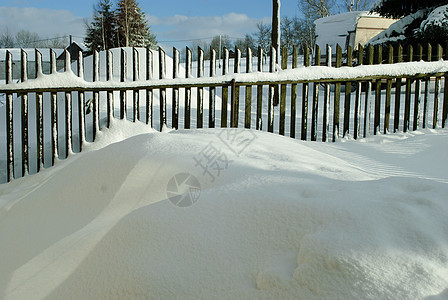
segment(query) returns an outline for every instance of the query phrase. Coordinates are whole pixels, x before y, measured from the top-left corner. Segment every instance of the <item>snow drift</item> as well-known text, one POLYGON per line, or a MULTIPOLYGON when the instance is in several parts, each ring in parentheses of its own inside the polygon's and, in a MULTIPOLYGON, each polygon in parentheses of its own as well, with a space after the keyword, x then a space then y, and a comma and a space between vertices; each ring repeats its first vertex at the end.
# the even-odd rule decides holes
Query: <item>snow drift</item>
POLYGON ((150 132, 128 138, 136 124, 123 123, 101 133, 100 142, 90 145, 90 151, 79 154, 41 173, 0 186, 0 299, 148 299, 208 299, 213 298, 236 299, 401 299, 444 298, 448 292, 448 183, 446 151, 448 144, 448 130, 427 130, 404 134, 371 137, 360 142, 349 141, 333 144, 303 142, 266 133, 232 129, 150 132), (167 184, 174 175, 186 172, 196 177, 202 186, 195 205, 180 208, 174 205, 167 196, 167 184), (208 168, 213 177, 198 163, 198 159, 213 152, 220 158, 221 169, 208 168))

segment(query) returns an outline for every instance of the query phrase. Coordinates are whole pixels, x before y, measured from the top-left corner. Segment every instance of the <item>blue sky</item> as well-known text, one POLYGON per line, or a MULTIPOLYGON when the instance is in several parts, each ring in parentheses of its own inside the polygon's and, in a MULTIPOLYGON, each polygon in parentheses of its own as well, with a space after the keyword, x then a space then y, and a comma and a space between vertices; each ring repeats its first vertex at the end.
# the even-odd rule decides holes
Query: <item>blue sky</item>
MULTIPOLYGON (((147 1, 138 1, 147 15, 152 29, 157 34, 157 39, 165 44, 174 45, 181 47, 188 44, 188 40, 210 37, 215 35, 226 34, 232 37, 241 37, 245 34, 255 32, 257 22, 270 23, 272 11, 272 0, 259 1, 253 0, 247 1, 229 0, 225 1, 197 0, 181 0, 147 1), (180 43, 167 42, 167 41, 181 41, 180 43)), ((52 37, 58 35, 67 35, 72 34, 76 39, 80 39, 84 34, 84 21, 92 16, 93 7, 97 0, 0 0, 0 32, 7 27, 10 32, 14 33, 21 30, 27 30, 38 33, 41 37, 52 37)), ((300 13, 297 7, 297 0, 283 0, 281 4, 281 16, 293 16, 300 13)))

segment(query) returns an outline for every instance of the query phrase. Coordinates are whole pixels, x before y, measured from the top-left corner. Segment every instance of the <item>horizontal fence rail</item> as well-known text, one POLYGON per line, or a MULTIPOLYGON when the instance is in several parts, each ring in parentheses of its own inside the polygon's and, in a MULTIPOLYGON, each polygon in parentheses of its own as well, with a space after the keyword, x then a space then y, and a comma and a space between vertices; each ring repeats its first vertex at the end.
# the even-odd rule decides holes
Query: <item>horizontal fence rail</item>
POLYGON ((448 62, 443 60, 443 48, 428 46, 425 54, 422 46, 410 47, 406 50, 389 47, 384 58, 382 47, 361 47, 356 54, 350 47, 344 54, 338 45, 334 55, 328 46, 323 57, 320 48, 306 49, 299 55, 296 46, 290 54, 286 48, 282 49, 281 60, 277 63, 275 49, 271 49, 268 63, 261 47, 255 54, 250 48, 243 52, 236 48, 231 59, 229 49, 223 49, 223 57, 217 57, 214 49, 210 49, 206 59, 203 49, 197 48, 197 61, 193 64, 193 52, 186 47, 184 64, 180 62, 180 51, 173 49, 173 59, 162 50, 128 48, 110 50, 85 57, 80 52, 76 61, 72 61, 68 52, 64 53, 64 68, 58 72, 55 53, 50 49, 50 68, 44 75, 42 69, 42 55, 35 49, 35 74, 29 79, 27 53, 23 49, 17 59, 8 51, 5 60, 6 80, 0 86, 0 97, 2 122, 0 130, 4 132, 4 138, 0 143, 0 168, 4 174, 0 181, 6 182, 53 165, 57 159, 63 159, 75 152, 81 152, 85 141, 93 142, 101 128, 110 126, 113 118, 141 121, 159 130, 164 126, 175 128, 234 127, 262 130, 305 140, 335 141, 342 137, 351 136, 356 139, 372 134, 414 130, 427 127, 445 127, 448 113, 448 62), (17 83, 12 75, 16 73, 22 74, 17 83))

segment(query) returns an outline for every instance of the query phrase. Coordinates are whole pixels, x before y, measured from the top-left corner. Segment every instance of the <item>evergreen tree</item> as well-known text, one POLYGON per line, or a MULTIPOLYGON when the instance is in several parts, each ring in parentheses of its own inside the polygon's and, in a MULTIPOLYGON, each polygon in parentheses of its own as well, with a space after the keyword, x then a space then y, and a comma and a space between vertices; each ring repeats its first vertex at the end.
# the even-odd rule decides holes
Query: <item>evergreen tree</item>
POLYGON ((152 34, 146 20, 145 13, 141 9, 135 0, 120 0, 118 4, 116 15, 118 27, 118 34, 119 46, 132 47, 155 47, 156 43, 156 39, 154 34, 152 34))
POLYGON ((117 39, 116 31, 117 29, 115 15, 112 9, 112 5, 110 0, 99 0, 98 5, 94 9, 94 15, 93 20, 90 24, 86 24, 87 30, 86 37, 84 41, 86 45, 91 51, 95 50, 99 51, 103 50, 107 50, 118 46, 117 39))
POLYGON ((425 1, 421 0, 383 0, 372 10, 385 17, 398 18, 414 13, 422 9, 440 6, 448 4, 448 0, 429 0, 425 1))

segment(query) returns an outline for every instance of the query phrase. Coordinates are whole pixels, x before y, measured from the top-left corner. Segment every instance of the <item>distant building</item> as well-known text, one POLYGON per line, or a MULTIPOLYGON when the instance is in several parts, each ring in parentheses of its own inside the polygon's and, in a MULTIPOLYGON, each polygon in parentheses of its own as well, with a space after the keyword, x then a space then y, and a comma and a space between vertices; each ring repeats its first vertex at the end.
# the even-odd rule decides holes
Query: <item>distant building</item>
POLYGON ((314 22, 316 26, 316 44, 325 50, 326 44, 330 45, 334 50, 338 43, 342 48, 345 53, 349 44, 351 46, 356 50, 359 44, 364 45, 372 38, 381 32, 387 29, 392 24, 398 20, 392 19, 384 18, 375 13, 372 14, 366 11, 354 11, 318 19, 314 22))
MULTIPOLYGON (((71 61, 75 61, 78 59, 80 51, 84 55, 86 55, 89 51, 89 50, 83 43, 73 42, 65 49, 70 53, 71 61)), ((56 59, 59 60, 64 61, 65 59, 65 52, 64 52, 56 59)))

